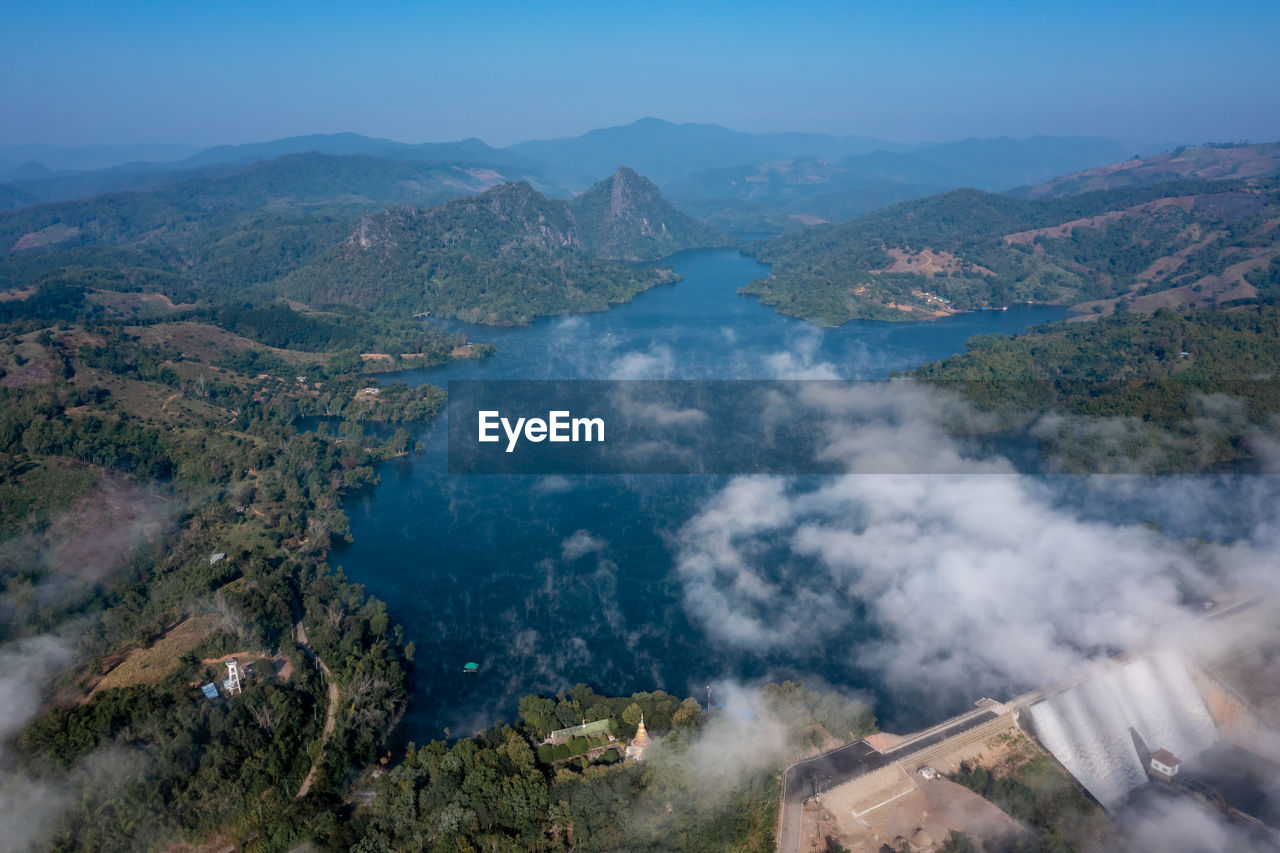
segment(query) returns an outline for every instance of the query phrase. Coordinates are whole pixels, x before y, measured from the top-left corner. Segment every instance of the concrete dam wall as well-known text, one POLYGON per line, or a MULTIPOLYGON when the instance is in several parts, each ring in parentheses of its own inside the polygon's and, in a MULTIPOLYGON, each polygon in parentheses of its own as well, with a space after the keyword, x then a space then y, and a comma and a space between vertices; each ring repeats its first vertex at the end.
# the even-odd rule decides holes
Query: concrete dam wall
POLYGON ((1095 676, 1030 707, 1027 712, 1039 742, 1108 809, 1147 779, 1145 768, 1129 729, 1135 730, 1150 751, 1167 748, 1184 761, 1194 757, 1213 744, 1218 737, 1209 711, 1183 661, 1174 653, 1162 652, 1119 664, 1102 665, 1095 676))

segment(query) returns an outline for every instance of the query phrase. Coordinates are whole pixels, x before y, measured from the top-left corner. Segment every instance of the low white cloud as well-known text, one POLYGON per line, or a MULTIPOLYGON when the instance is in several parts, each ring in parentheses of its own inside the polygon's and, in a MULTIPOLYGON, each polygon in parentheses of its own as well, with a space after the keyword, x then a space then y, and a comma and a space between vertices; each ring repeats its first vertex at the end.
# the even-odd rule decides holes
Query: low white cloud
POLYGON ((607 541, 590 533, 586 530, 578 530, 562 542, 562 559, 566 562, 572 562, 589 553, 601 551, 608 545, 607 541))
POLYGON ((822 404, 831 416, 827 453, 855 473, 820 482, 749 476, 731 481, 683 527, 676 539, 676 567, 687 613, 717 644, 764 655, 781 649, 820 649, 855 628, 869 627, 871 636, 851 648, 829 648, 828 654, 879 673, 893 689, 941 701, 1045 683, 1094 656, 1144 645, 1195 618, 1196 597, 1226 586, 1258 580, 1256 567, 1276 564, 1277 548, 1260 508, 1276 505, 1277 490, 1271 482, 1249 486, 1251 505, 1237 506, 1233 527, 1254 530, 1249 540, 1230 546, 1192 548, 1137 520, 1123 523, 1092 503, 1134 506, 1140 501, 1187 518, 1214 510, 1222 498, 1182 478, 1169 478, 1131 490, 1122 478, 1102 477, 1085 481, 1071 500, 1063 500, 1057 483, 1020 475, 1003 459, 971 460, 936 426, 954 414, 926 391, 914 390, 866 418, 870 391, 828 392, 815 385, 815 392, 836 395, 822 404))
POLYGON ((648 350, 628 353, 616 359, 607 369, 607 377, 616 380, 641 379, 670 379, 675 373, 675 358, 671 349, 664 345, 651 346, 648 350))

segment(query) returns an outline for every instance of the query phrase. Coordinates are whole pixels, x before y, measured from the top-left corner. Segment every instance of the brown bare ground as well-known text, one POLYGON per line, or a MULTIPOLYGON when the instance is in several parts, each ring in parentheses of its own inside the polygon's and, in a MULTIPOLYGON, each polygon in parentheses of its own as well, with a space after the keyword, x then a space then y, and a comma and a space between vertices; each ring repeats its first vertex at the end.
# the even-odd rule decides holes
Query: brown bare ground
POLYGON ((320 354, 304 353, 266 346, 211 325, 193 322, 179 322, 125 327, 128 334, 137 335, 143 343, 160 346, 178 351, 186 358, 207 362, 224 354, 252 350, 270 352, 291 363, 299 363, 313 361, 324 356, 320 354))
POLYGON ((979 265, 968 263, 950 252, 927 249, 916 251, 890 248, 885 250, 894 260, 890 265, 878 270, 870 271, 874 274, 887 272, 896 273, 910 273, 929 276, 938 273, 954 274, 969 271, 989 276, 996 275, 993 271, 979 265))
POLYGON ((89 301, 117 313, 125 315, 147 313, 153 314, 170 312, 193 306, 187 303, 176 304, 166 295, 158 293, 122 292, 114 291, 94 290, 88 296, 89 301))
POLYGON ((885 732, 878 732, 865 737, 865 742, 880 753, 886 753, 901 744, 905 740, 902 736, 885 732))
POLYGON ((170 505, 152 489, 131 482, 107 477, 98 482, 90 493, 75 501, 67 511, 51 519, 45 532, 48 543, 45 548, 49 564, 56 570, 94 582, 101 582, 111 577, 135 550, 156 540, 171 528, 170 505))
POLYGON ((21 387, 34 384, 46 384, 53 381, 54 374, 52 364, 45 358, 39 358, 30 361, 19 367, 15 365, 10 368, 8 373, 0 380, 0 387, 11 388, 21 387))
MULTIPOLYGON (((821 810, 826 813, 814 821, 821 840, 830 835, 854 853, 877 853, 886 844, 896 850, 902 847, 914 851, 932 851, 940 849, 951 831, 963 832, 982 849, 985 842, 992 841, 996 845, 1014 838, 1025 831, 1021 825, 987 800, 963 787, 944 779, 935 779, 855 819, 837 790, 823 796, 821 810)), ((820 844, 811 848, 820 851, 820 844)))
POLYGON ((1239 299, 1252 299, 1257 297, 1257 290, 1244 279, 1247 274, 1264 268, 1280 255, 1280 247, 1254 251, 1252 256, 1228 267, 1220 273, 1205 276, 1182 286, 1149 293, 1132 290, 1123 297, 1081 303, 1070 308, 1073 313, 1088 316, 1108 316, 1114 313, 1119 299, 1129 299, 1132 310, 1151 314, 1161 308, 1185 305, 1196 307, 1212 305, 1239 299), (1094 311, 1095 305, 1102 310, 1094 311))
POLYGON ((149 648, 132 650, 98 680, 83 701, 87 701, 102 690, 145 684, 156 684, 176 668, 182 656, 194 649, 216 628, 218 620, 216 616, 209 615, 186 619, 167 632, 149 648))
MULTIPOLYGON (((822 794, 821 806, 807 805, 802 822, 802 850, 823 851, 828 837, 859 853, 877 853, 885 843, 896 849, 904 843, 909 849, 933 850, 942 845, 951 830, 967 833, 980 844, 983 838, 1004 838, 1021 831, 1020 824, 978 795, 945 780, 926 781, 916 772, 924 763, 943 773, 956 772, 961 761, 971 761, 992 769, 1012 771, 1041 752, 1018 728, 1010 715, 970 733, 964 733, 822 794)), ((867 740, 890 750, 901 741, 898 736, 881 734, 867 740)))
POLYGON ((43 229, 25 234, 18 239, 11 247, 11 251, 17 251, 51 245, 71 239, 80 234, 80 228, 62 223, 56 223, 43 229))

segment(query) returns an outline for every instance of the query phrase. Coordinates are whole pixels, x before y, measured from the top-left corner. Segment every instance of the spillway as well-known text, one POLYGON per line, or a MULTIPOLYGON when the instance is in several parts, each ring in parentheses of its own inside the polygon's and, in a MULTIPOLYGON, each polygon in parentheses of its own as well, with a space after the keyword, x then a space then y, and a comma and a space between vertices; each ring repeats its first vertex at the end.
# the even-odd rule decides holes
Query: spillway
POLYGON ((1185 761, 1211 746, 1218 736, 1209 713, 1183 661, 1175 653, 1163 652, 1138 658, 1120 665, 1104 665, 1095 676, 1030 707, 1028 713, 1036 735, 1045 748, 1104 806, 1110 807, 1147 780, 1146 772, 1129 730, 1134 729, 1151 751, 1165 747, 1185 761))

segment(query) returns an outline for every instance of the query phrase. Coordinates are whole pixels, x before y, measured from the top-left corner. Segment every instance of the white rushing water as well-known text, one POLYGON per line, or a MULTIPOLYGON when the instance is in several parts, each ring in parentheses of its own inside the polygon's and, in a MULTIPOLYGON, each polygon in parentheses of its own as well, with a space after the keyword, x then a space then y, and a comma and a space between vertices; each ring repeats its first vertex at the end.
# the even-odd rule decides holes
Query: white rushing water
POLYGON ((1129 729, 1136 731, 1151 752, 1165 747, 1186 762, 1214 743, 1217 731, 1186 667, 1176 654, 1165 652, 1142 657, 1119 666, 1107 666, 1092 678, 1029 708, 1033 727, 1042 744, 1104 805, 1110 807, 1147 780, 1146 773, 1129 729))

